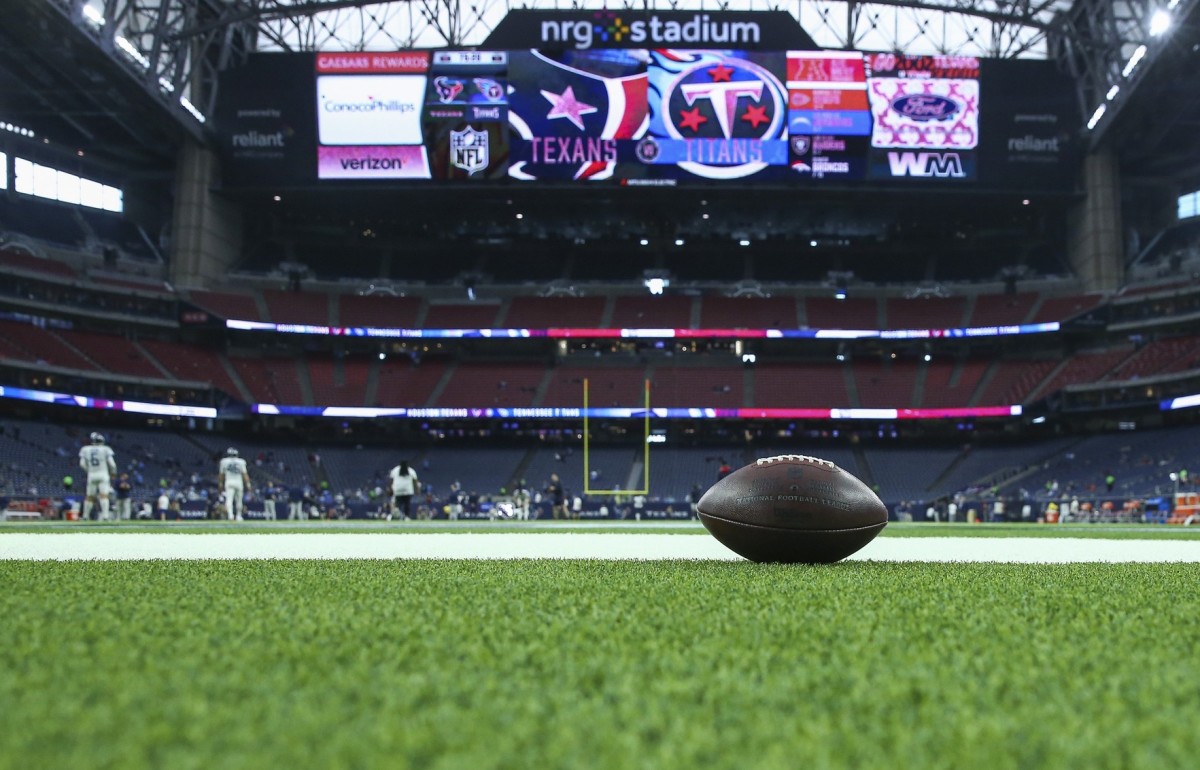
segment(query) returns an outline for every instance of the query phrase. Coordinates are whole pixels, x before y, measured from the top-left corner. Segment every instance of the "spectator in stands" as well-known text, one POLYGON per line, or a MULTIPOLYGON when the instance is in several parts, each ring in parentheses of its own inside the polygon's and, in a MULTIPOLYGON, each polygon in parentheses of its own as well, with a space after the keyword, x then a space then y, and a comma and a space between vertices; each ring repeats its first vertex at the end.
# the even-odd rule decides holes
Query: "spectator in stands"
POLYGON ((410 467, 407 460, 403 460, 389 472, 393 499, 393 511, 386 519, 391 522, 393 515, 398 515, 405 521, 410 518, 412 497, 420 491, 420 483, 416 471, 410 467))
POLYGON ((1106 489, 1108 493, 1112 493, 1115 485, 1115 478, 1114 474, 1110 471, 1105 471, 1105 481, 1106 489))
POLYGON ((87 486, 84 504, 83 519, 89 519, 97 499, 100 505, 100 520, 110 519, 109 496, 111 489, 111 475, 116 473, 117 468, 113 451, 106 443, 103 435, 94 431, 90 436, 90 445, 81 448, 79 455, 79 465, 87 475, 87 486))
POLYGON ((717 476, 717 480, 719 481, 731 474, 733 470, 731 466, 723 456, 718 459, 719 466, 717 476))

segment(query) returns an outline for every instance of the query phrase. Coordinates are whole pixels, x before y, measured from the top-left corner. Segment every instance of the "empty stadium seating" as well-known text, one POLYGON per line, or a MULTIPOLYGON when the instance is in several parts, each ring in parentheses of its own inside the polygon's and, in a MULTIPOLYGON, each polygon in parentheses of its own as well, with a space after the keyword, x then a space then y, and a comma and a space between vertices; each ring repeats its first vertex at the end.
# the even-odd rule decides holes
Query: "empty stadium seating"
POLYGON ((165 378, 164 373, 147 358, 134 342, 119 336, 67 330, 56 332, 62 339, 102 368, 108 371, 133 377, 161 379, 165 378))
POLYGON ((887 408, 911 406, 914 402, 914 392, 919 364, 912 361, 865 361, 860 359, 855 361, 852 368, 858 399, 858 405, 865 408, 887 408))
POLYGON ((427 406, 435 388, 445 373, 445 363, 433 361, 424 361, 417 365, 407 358, 391 356, 379 366, 378 383, 374 405, 381 407, 397 407, 410 408, 427 406))
POLYGON ((692 326, 691 317, 693 302, 691 297, 675 295, 665 296, 638 295, 616 297, 610 326, 617 328, 688 328, 692 326))
POLYGON ((560 366, 551 370, 541 406, 568 407, 581 407, 583 403, 583 380, 588 379, 589 404, 594 407, 612 407, 641 408, 645 402, 644 384, 647 374, 643 368, 560 366))
POLYGON ((829 297, 812 297, 804 299, 804 307, 808 327, 819 329, 879 329, 879 302, 873 298, 850 298, 839 300, 829 297))
POLYGON ((188 292, 188 299, 194 304, 220 318, 229 319, 257 321, 266 320, 262 318, 254 297, 248 294, 195 290, 188 292))
POLYGON ((651 372, 651 404, 656 407, 695 407, 738 408, 744 406, 744 381, 746 371, 743 367, 688 365, 684 366, 655 366, 651 372))
POLYGON ((325 293, 272 290, 264 290, 262 296, 268 311, 269 320, 276 323, 317 325, 321 326, 330 325, 330 297, 325 293))
POLYGON ((1027 322, 1030 314, 1041 296, 1035 293, 989 294, 976 296, 966 326, 971 327, 980 327, 1023 324, 1027 322))
POLYGON ((419 298, 382 295, 361 296, 357 295, 340 295, 339 300, 339 310, 338 325, 354 327, 397 328, 416 328, 423 302, 419 298))
POLYGON ((497 322, 502 326, 509 328, 526 328, 537 329, 571 327, 584 328, 596 328, 601 326, 606 304, 606 297, 520 297, 514 298, 505 317, 497 322))
POLYGON ((488 329, 497 327, 496 320, 500 310, 500 303, 484 303, 430 303, 424 320, 424 328, 435 329, 488 329))
POLYGON ((700 328, 762 328, 769 329, 776 328, 789 329, 798 327, 796 300, 790 297, 779 297, 763 298, 708 296, 703 298, 700 319, 700 328))
POLYGON ((515 363, 478 362, 458 364, 441 393, 437 396, 435 405, 446 407, 525 407, 532 406, 539 386, 547 373, 545 366, 537 363, 515 363))
POLYGON ((967 303, 964 297, 926 297, 917 299, 895 298, 888 298, 885 303, 886 322, 884 328, 891 329, 929 329, 958 328, 964 326, 967 303))
POLYGON ((186 381, 208 383, 236 399, 241 399, 241 392, 226 370, 221 353, 213 348, 195 344, 166 342, 155 340, 142 340, 139 344, 176 378, 186 381))
POLYGON ((852 406, 846 385, 845 364, 833 362, 819 363, 789 364, 761 363, 754 368, 754 406, 768 408, 824 408, 852 406))
POLYGON ((24 354, 19 360, 44 363, 53 366, 86 371, 99 371, 98 366, 65 342, 55 332, 29 324, 0 320, 0 335, 9 343, 8 348, 11 353, 19 351, 24 354))

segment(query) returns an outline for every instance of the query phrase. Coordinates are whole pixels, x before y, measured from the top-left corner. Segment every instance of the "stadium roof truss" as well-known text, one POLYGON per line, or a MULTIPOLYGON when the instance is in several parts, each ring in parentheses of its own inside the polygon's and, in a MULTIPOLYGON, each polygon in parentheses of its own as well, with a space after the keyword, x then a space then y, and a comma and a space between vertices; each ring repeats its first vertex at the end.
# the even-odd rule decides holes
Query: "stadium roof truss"
POLYGON ((1055 59, 1076 77, 1080 113, 1089 121, 1094 146, 1170 42, 1170 35, 1151 33, 1156 11, 1184 20, 1200 0, 874 0, 646 0, 622 3, 599 0, 472 0, 395 0, 386 3, 363 0, 37 0, 57 10, 195 134, 216 105, 217 73, 254 51, 387 50, 480 45, 511 9, 557 10, 624 9, 643 11, 788 11, 820 46, 830 48, 1008 58, 1022 57, 1055 59))

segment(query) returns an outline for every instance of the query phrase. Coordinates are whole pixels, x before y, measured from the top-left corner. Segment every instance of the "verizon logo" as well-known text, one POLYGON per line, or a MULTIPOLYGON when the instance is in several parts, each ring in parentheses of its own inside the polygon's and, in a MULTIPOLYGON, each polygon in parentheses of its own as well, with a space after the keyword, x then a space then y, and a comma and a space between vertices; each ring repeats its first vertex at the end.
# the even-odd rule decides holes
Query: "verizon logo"
POLYGON ((909 177, 965 178, 965 174, 960 156, 956 153, 906 152, 888 152, 888 159, 891 175, 895 177, 909 177))

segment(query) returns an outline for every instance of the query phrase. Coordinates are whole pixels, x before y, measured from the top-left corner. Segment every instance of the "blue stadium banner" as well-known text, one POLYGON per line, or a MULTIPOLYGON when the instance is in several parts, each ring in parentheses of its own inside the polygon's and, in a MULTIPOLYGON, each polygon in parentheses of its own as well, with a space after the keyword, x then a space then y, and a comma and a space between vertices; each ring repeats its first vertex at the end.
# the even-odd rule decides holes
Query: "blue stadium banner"
POLYGON ((791 14, 782 11, 732 12, 604 10, 545 11, 517 9, 509 12, 488 37, 483 46, 496 49, 536 48, 550 50, 572 49, 577 50, 625 48, 669 48, 763 50, 814 49, 816 45, 791 14))

